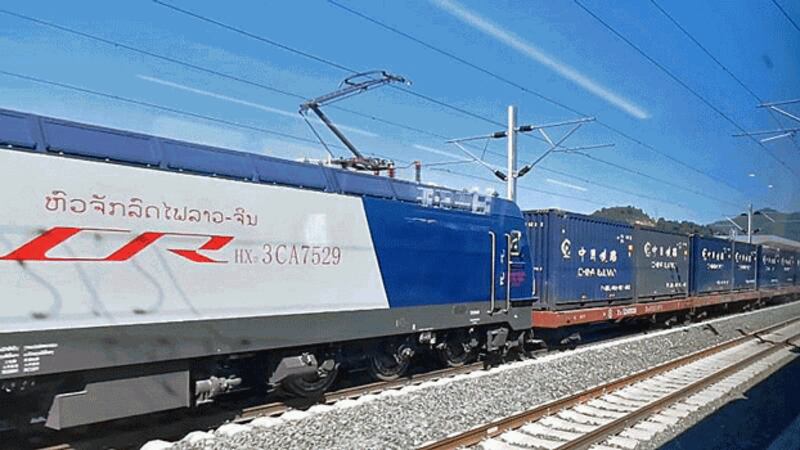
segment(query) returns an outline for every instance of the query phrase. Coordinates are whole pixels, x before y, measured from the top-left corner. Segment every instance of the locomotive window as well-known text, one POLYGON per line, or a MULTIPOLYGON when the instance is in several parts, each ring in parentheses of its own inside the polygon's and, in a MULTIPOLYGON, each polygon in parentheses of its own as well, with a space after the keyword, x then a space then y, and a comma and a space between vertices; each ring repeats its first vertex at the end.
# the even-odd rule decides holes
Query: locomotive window
POLYGON ((511 238, 510 243, 510 248, 509 252, 511 256, 518 257, 521 253, 520 247, 521 235, 520 231, 515 230, 510 233, 511 238))

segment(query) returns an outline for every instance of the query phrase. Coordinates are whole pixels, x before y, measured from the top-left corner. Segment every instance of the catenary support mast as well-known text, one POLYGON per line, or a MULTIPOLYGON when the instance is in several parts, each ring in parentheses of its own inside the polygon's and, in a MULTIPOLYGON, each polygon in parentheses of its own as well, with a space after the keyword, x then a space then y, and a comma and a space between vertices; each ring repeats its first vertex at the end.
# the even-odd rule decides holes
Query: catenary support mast
POLYGON ((508 108, 507 150, 507 198, 512 201, 516 201, 517 169, 517 107, 511 104, 508 108))

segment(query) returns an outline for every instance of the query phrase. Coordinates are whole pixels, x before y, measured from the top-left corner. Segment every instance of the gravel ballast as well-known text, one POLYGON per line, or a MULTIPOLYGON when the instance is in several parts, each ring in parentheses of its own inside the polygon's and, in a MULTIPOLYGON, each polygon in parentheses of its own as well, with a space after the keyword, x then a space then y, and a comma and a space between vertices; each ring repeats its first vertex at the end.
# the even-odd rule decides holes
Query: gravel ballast
POLYGON ((703 323, 587 346, 574 351, 552 353, 538 359, 509 364, 502 367, 370 397, 333 406, 316 407, 308 414, 295 414, 293 420, 263 420, 264 426, 249 426, 217 430, 213 435, 205 434, 202 439, 185 439, 172 445, 172 449, 260 449, 265 448, 298 449, 406 449, 481 425, 491 420, 505 417, 532 407, 599 384, 610 381, 739 336, 742 330, 750 331, 768 326, 800 315, 800 301, 741 315, 727 317, 703 323))
POLYGON ((656 450, 693 426, 714 413, 736 399, 745 398, 744 395, 748 390, 754 387, 774 373, 780 370, 796 359, 798 355, 788 350, 780 353, 776 359, 781 358, 778 362, 772 364, 769 369, 736 387, 725 395, 712 402, 708 403, 681 420, 676 426, 669 429, 664 432, 656 434, 651 440, 638 447, 637 450, 656 450))

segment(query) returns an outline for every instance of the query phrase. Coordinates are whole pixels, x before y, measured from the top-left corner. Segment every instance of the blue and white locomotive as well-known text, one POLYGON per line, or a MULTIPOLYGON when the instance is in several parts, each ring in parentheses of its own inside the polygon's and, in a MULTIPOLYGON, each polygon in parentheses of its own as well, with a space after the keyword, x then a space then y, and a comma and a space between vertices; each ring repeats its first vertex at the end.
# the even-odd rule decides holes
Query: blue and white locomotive
MULTIPOLYGON (((415 351, 432 348, 447 364, 462 364, 479 350, 493 351, 522 345, 531 330, 532 275, 522 213, 514 203, 495 197, 401 181, 322 166, 224 150, 9 111, 0 111, 0 158, 1 202, 0 271, 0 418, 11 395, 25 398, 31 414, 46 413, 48 427, 57 429, 153 411, 190 406, 245 385, 267 384, 301 396, 317 395, 329 387, 340 368, 363 364, 378 378, 391 379, 404 374, 415 351)), ((13 414, 20 417, 18 402, 13 414)))

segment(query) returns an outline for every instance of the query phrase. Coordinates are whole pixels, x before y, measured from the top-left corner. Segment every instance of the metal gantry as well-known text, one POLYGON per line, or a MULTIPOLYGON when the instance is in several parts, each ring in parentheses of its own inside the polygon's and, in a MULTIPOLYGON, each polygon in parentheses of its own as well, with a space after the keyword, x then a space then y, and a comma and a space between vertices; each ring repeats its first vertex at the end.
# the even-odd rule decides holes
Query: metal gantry
POLYGON ((454 144, 464 153, 475 162, 488 169, 498 178, 507 183, 507 198, 516 202, 516 188, 517 180, 529 173, 532 169, 549 155, 553 153, 580 153, 585 150, 614 147, 613 143, 580 146, 581 147, 564 147, 562 144, 585 124, 595 121, 595 117, 586 117, 565 121, 542 124, 517 125, 517 107, 512 105, 508 107, 508 126, 506 130, 488 134, 448 140, 447 143, 454 144), (470 151, 462 144, 469 141, 498 139, 507 138, 507 166, 505 172, 500 168, 486 162, 470 151), (517 133, 538 132, 549 146, 547 150, 534 160, 517 170, 517 133), (557 140, 553 139, 547 131, 549 129, 568 126, 573 125, 566 133, 557 140))

